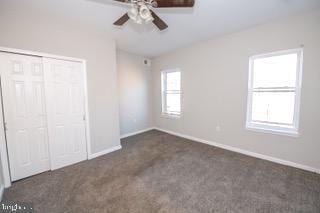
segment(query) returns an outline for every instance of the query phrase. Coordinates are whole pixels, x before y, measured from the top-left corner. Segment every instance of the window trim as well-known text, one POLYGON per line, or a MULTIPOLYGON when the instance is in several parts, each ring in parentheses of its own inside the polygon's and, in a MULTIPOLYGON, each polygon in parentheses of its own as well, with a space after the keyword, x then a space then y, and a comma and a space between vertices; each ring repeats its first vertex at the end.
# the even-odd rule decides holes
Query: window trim
POLYGON ((169 69, 161 71, 161 116, 165 118, 168 118, 177 119, 181 118, 182 114, 182 88, 181 84, 182 80, 182 73, 180 69, 176 68, 174 69, 169 69), (179 114, 175 113, 170 113, 166 112, 165 108, 166 104, 166 101, 164 87, 166 80, 163 79, 164 76, 169 73, 173 73, 174 72, 180 72, 180 112, 179 114))
MULTIPOLYGON (((302 83, 303 63, 303 48, 298 48, 292 49, 287 50, 279 51, 256 55, 249 57, 249 65, 248 88, 247 108, 246 125, 246 129, 249 130, 261 132, 288 136, 295 137, 299 137, 299 122, 300 118, 301 90, 302 83), (287 54, 291 54, 293 53, 297 54, 297 61, 296 80, 296 84, 294 88, 295 92, 294 116, 293 125, 278 125, 264 122, 252 121, 252 97, 254 92, 253 83, 253 64, 256 59, 263 58, 278 56, 287 54)), ((291 87, 287 89, 292 89, 291 87)))

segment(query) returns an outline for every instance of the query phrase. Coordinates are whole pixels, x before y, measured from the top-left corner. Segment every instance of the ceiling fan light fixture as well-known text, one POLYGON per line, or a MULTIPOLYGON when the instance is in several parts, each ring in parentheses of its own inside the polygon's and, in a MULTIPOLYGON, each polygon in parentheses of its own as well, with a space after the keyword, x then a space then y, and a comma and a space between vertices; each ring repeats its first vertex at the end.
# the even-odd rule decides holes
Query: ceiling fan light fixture
POLYGON ((137 8, 134 6, 128 11, 128 15, 130 18, 131 19, 135 21, 137 19, 138 15, 138 13, 139 13, 137 8))
POLYGON ((148 23, 154 20, 154 18, 153 18, 149 8, 147 8, 149 7, 145 5, 141 5, 140 8, 139 14, 142 19, 143 19, 145 23, 148 23))
POLYGON ((142 19, 146 19, 150 17, 151 15, 149 9, 146 5, 142 5, 140 8, 139 15, 140 15, 142 19))
POLYGON ((128 11, 128 15, 130 19, 134 21, 134 22, 138 24, 142 24, 143 22, 148 23, 154 20, 148 7, 148 6, 142 3, 141 2, 138 6, 136 5, 132 5, 132 8, 128 11))
POLYGON ((131 9, 117 20, 113 25, 119 26, 123 26, 130 18, 134 22, 138 24, 153 22, 157 27, 160 31, 167 29, 168 25, 151 9, 156 8, 193 8, 196 0, 115 0, 113 1, 122 2, 131 5, 131 9))
POLYGON ((145 20, 145 23, 149 23, 153 21, 154 19, 151 14, 150 12, 150 14, 147 18, 143 19, 145 20))
POLYGON ((134 22, 138 24, 142 24, 143 21, 141 17, 138 15, 134 21, 134 22))
POLYGON ((158 4, 156 0, 151 0, 150 3, 152 7, 157 8, 158 6, 158 4))

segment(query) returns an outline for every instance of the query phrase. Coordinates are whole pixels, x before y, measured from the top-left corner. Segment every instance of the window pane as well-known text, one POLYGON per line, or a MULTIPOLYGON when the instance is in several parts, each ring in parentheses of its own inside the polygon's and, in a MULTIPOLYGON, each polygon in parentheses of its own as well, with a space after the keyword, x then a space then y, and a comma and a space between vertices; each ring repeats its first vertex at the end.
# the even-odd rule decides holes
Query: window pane
POLYGON ((270 57, 255 59, 253 66, 254 73, 253 74, 253 84, 254 88, 259 87, 295 87, 296 81, 297 59, 297 55, 296 53, 290 54, 270 57))
POLYGON ((252 120, 286 124, 293 124, 294 110, 295 92, 253 92, 252 103, 252 120))
POLYGON ((167 94, 166 96, 166 100, 167 106, 166 108, 167 112, 171 113, 175 113, 179 114, 180 112, 180 94, 167 94))
POLYGON ((180 90, 180 72, 168 72, 167 75, 167 80, 166 78, 167 84, 167 90, 180 90))

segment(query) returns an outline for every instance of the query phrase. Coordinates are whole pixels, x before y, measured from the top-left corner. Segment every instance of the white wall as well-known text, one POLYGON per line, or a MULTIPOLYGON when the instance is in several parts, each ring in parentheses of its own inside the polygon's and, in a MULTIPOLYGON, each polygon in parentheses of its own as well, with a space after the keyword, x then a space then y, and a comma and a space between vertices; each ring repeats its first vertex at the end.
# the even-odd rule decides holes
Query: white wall
POLYGON ((269 156, 320 169, 320 133, 319 129, 320 119, 320 70, 320 10, 312 13, 260 26, 237 33, 193 45, 159 57, 153 60, 154 104, 154 117, 155 125, 161 128, 207 140, 269 156), (304 64, 301 106, 300 129, 301 136, 297 138, 253 132, 245 129, 247 97, 248 65, 248 59, 251 55, 300 47, 302 43, 304 47, 304 64), (160 70, 173 68, 180 68, 182 72, 182 88, 183 98, 181 119, 169 119, 161 117, 160 70), (216 131, 217 124, 221 127, 221 132, 216 131))
POLYGON ((143 130, 152 126, 152 99, 151 95, 152 88, 151 83, 152 77, 151 72, 151 68, 143 64, 144 57, 135 55, 119 50, 117 52, 117 68, 118 72, 119 92, 120 116, 120 129, 121 135, 124 135, 143 130))
POLYGON ((62 20, 57 17, 51 17, 50 14, 41 14, 41 11, 31 11, 24 7, 18 7, 19 4, 15 3, 11 5, 9 1, 2 1, 0 8, 0 46, 8 47, 54 54, 85 59, 87 60, 87 68, 89 108, 91 130, 92 153, 96 153, 120 144, 119 135, 118 96, 116 65, 116 53, 115 42, 105 32, 98 32, 88 28, 81 28, 72 23, 67 20, 62 20))

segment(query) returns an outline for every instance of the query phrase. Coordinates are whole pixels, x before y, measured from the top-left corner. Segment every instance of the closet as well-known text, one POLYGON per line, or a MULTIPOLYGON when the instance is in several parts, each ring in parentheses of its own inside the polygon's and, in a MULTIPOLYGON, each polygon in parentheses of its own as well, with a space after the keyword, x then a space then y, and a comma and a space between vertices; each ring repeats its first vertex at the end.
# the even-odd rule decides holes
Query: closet
POLYGON ((6 140, 10 171, 12 181, 17 180, 46 171, 56 169, 79 162, 87 158, 86 124, 84 63, 77 61, 71 61, 27 55, 23 55, 11 53, 0 52, 0 66, 1 84, 2 102, 6 140))

